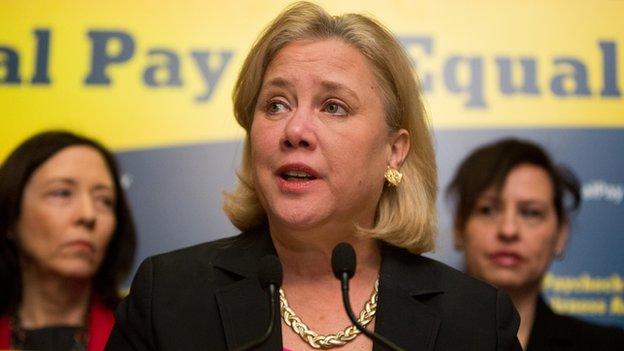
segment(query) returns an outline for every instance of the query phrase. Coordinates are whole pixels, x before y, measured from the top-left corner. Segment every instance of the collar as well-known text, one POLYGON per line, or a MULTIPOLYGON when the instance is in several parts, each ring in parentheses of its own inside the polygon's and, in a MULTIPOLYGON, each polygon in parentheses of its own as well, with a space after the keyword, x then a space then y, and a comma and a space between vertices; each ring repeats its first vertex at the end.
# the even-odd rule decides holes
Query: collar
MULTIPOLYGON (((426 300, 444 292, 438 284, 439 278, 436 273, 431 260, 387 244, 382 244, 382 262, 380 273, 379 302, 374 330, 405 349, 433 350, 440 323, 440 318, 431 307, 426 305, 426 300)), ((268 295, 261 287, 257 279, 258 260, 268 254, 277 254, 267 228, 258 228, 222 242, 222 248, 212 261, 215 267, 228 273, 237 275, 239 279, 233 283, 217 289, 216 294, 228 347, 234 348, 262 335, 268 323, 269 314, 268 295)), ((277 312, 276 331, 258 350, 281 350, 282 346, 280 316, 277 312)), ((374 351, 382 350, 379 345, 374 345, 374 351)))
MULTIPOLYGON (((382 248, 382 262, 380 274, 379 302, 375 325, 375 331, 384 336, 406 350, 433 350, 441 321, 434 309, 426 304, 427 300, 445 291, 438 284, 440 277, 436 273, 432 260, 418 255, 411 254, 407 250, 384 244, 382 248)), ((383 350, 379 345, 375 345, 373 351, 379 351, 383 350)))
POLYGON ((561 317, 554 313, 552 309, 548 306, 540 294, 537 301, 534 320, 529 339, 527 350, 549 349, 556 350, 568 350, 574 347, 574 341, 572 338, 574 331, 570 330, 569 322, 562 324, 561 317))
MULTIPOLYGON (((237 349, 246 343, 263 335, 267 327, 270 313, 268 293, 262 289, 257 278, 259 260, 266 255, 276 253, 267 228, 259 228, 221 241, 219 251, 213 260, 214 267, 235 276, 234 282, 217 288, 215 293, 228 349, 237 349)), ((254 350, 267 351, 282 350, 282 342, 279 308, 276 312, 275 329, 267 341, 254 350)))
POLYGON ((277 255, 276 251, 272 242, 268 228, 261 227, 250 231, 245 232, 235 237, 226 239, 221 242, 222 248, 214 259, 213 263, 215 267, 227 272, 235 274, 242 278, 257 278, 259 259, 267 255, 277 255))

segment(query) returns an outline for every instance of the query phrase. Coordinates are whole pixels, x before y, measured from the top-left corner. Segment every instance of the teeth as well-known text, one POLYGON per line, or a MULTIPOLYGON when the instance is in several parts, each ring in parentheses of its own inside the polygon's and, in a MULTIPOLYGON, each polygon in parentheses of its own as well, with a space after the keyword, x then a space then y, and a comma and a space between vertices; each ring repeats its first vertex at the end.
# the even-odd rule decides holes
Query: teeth
POLYGON ((283 174, 287 177, 307 178, 309 178, 313 177, 309 174, 305 172, 299 171, 288 171, 283 174))

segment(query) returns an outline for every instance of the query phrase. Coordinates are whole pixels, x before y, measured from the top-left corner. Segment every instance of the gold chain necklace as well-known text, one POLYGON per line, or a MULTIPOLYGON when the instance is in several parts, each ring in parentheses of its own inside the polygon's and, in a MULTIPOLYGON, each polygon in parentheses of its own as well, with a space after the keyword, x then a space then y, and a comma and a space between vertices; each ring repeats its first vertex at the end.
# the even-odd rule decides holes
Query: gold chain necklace
MULTIPOLYGON (((294 311, 289 305, 284 291, 280 287, 279 291, 280 299, 280 309, 284 322, 288 326, 306 342, 312 347, 316 349, 329 349, 335 347, 342 346, 351 341, 361 333, 354 325, 352 325, 335 334, 321 335, 309 328, 294 311)), ((379 280, 377 279, 375 283, 373 291, 370 298, 366 303, 358 318, 358 322, 365 327, 373 320, 376 313, 378 297, 378 290, 379 280)))

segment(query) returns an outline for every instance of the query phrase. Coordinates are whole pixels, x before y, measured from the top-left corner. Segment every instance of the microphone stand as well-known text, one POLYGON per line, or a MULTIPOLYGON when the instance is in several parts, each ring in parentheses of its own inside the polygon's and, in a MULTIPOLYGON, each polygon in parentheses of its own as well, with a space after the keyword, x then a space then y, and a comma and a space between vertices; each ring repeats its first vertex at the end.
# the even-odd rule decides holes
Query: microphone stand
POLYGON ((389 340, 382 336, 367 329, 362 325, 358 321, 352 310, 349 298, 349 274, 343 271, 340 277, 343 303, 348 316, 351 321, 356 327, 360 331, 372 340, 378 342, 387 349, 395 351, 404 351, 404 350, 389 340))
POLYGON ((276 284, 272 283, 268 285, 268 287, 270 298, 270 319, 268 327, 262 337, 256 340, 254 340, 235 349, 235 351, 244 351, 251 350, 259 346, 267 340, 270 336, 274 328, 276 314, 275 312, 277 307, 278 295, 278 289, 276 284))
POLYGON ((333 250, 331 261, 332 269, 335 276, 341 283, 343 304, 349 318, 355 327, 369 338, 375 342, 379 342, 383 346, 388 349, 396 351, 403 351, 403 349, 377 333, 369 330, 359 323, 352 310, 349 298, 349 280, 354 276, 356 269, 356 253, 352 246, 348 243, 343 242, 336 245, 333 250))
POLYGON ((274 329, 276 316, 276 309, 278 308, 279 294, 279 288, 281 285, 283 278, 283 273, 281 264, 276 255, 266 255, 260 262, 260 269, 258 273, 258 279, 261 286, 266 287, 269 293, 270 311, 270 317, 268 327, 264 333, 260 338, 251 341, 235 349, 237 351, 245 351, 257 348, 259 346, 268 340, 274 329))

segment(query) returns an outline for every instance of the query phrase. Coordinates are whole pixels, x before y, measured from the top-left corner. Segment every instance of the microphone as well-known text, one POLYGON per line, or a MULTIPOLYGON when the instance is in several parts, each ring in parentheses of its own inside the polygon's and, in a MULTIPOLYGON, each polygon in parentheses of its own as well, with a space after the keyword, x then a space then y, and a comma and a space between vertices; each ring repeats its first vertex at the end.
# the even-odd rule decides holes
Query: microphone
POLYGON ((238 351, 244 351, 253 349, 259 346, 269 338, 274 329, 277 305, 278 305, 279 296, 278 292, 283 280, 283 275, 282 266, 276 255, 265 255, 260 261, 260 268, 258 274, 259 281, 262 287, 268 290, 269 294, 270 308, 270 318, 268 327, 264 334, 259 338, 248 343, 236 349, 238 351))
POLYGON ((331 263, 333 272, 337 279, 341 281, 343 304, 349 318, 356 328, 373 341, 379 343, 386 348, 390 350, 400 351, 404 350, 384 337, 373 331, 367 329, 359 323, 352 310, 349 298, 349 280, 354 276, 356 268, 356 255, 352 246, 348 243, 342 242, 335 246, 332 253, 331 263))

